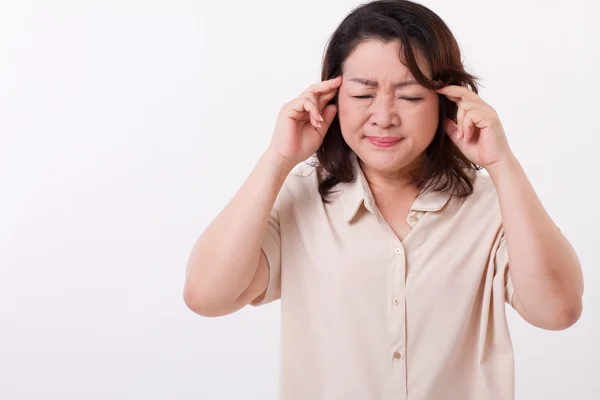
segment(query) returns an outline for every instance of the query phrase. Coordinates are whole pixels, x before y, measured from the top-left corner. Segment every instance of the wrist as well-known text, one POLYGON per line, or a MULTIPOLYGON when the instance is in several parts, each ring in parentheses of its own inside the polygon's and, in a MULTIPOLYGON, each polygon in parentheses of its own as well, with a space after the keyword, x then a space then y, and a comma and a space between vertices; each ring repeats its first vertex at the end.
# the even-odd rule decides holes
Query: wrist
POLYGON ((492 179, 496 184, 500 183, 505 177, 510 180, 510 177, 513 177, 519 174, 522 170, 521 166, 519 162, 514 155, 510 154, 510 155, 503 159, 499 161, 495 162, 490 165, 484 167, 492 179))
POLYGON ((275 151, 269 148, 268 150, 264 152, 260 159, 260 162, 266 165, 270 172, 277 176, 285 178, 292 170, 296 164, 291 160, 281 155, 275 151))

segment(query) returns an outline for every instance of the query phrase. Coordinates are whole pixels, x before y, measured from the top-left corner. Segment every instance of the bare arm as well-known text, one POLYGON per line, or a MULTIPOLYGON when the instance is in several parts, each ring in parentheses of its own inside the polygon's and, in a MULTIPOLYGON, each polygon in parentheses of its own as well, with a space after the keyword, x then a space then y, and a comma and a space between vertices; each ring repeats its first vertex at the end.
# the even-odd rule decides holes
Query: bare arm
POLYGON ((272 209, 285 180, 295 165, 309 157, 319 148, 327 131, 337 112, 336 104, 327 104, 335 95, 342 81, 340 77, 310 85, 304 92, 281 108, 269 148, 261 158, 248 178, 233 198, 202 234, 195 244, 188 261, 184 291, 184 300, 189 308, 200 315, 209 316, 220 316, 234 312, 248 304, 266 290, 269 278, 269 267, 266 256, 261 249, 272 209))
POLYGON ((194 245, 188 261, 184 291, 184 300, 189 308, 200 315, 209 316, 220 316, 236 311, 244 306, 265 290, 268 282, 268 265, 261 249, 263 237, 266 231, 270 213, 285 179, 292 167, 289 162, 267 151, 261 158, 245 182, 233 198, 202 234, 194 245))
POLYGON ((456 120, 446 118, 445 131, 463 154, 471 161, 486 168, 492 179, 498 193, 510 266, 510 274, 514 289, 513 306, 525 320, 537 327, 554 330, 565 329, 577 321, 582 311, 583 280, 581 267, 577 256, 570 244, 553 222, 545 210, 521 166, 510 149, 503 127, 495 110, 468 87, 456 85, 449 85, 436 90, 458 105, 456 120))
POLYGON ((510 273, 515 291, 513 302, 514 307, 525 320, 538 327, 553 330, 565 329, 577 321, 582 311, 583 280, 581 267, 577 256, 570 244, 553 222, 545 210, 518 161, 514 158, 488 169, 498 192, 510 264, 510 273))

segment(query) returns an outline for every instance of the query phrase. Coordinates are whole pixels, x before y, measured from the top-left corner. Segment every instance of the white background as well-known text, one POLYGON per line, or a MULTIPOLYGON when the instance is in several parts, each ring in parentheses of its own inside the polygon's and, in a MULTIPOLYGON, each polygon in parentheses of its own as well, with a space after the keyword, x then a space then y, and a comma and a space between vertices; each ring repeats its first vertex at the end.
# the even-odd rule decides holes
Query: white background
MULTIPOLYGON (((1 0, 0 17, 0 399, 275 399, 278 385, 279 303, 214 319, 197 316, 185 307, 182 295, 185 264, 194 241, 238 189, 269 142, 279 107, 319 79, 321 57, 329 35, 357 2, 347 0, 263 1, 148 0, 48 1, 1 0)), ((600 307, 599 207, 598 46, 600 31, 591 24, 600 13, 597 1, 424 1, 447 22, 459 41, 468 70, 483 78, 480 96, 497 110, 512 146, 547 209, 579 253, 586 281, 583 316, 575 326, 563 332, 548 332, 530 326, 508 308, 515 349, 517 399, 599 399, 600 307)))

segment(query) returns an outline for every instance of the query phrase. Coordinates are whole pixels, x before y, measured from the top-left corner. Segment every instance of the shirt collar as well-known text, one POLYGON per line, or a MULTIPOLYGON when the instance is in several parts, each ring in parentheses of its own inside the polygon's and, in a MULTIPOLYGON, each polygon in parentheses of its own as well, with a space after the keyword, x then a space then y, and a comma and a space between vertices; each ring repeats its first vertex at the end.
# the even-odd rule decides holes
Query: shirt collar
MULTIPOLYGON (((341 183, 343 191, 341 197, 343 212, 346 222, 352 222, 362 204, 372 213, 374 213, 375 207, 375 202, 373 196, 355 153, 351 152, 350 155, 355 177, 354 182, 345 183, 341 183)), ((449 200, 451 196, 449 192, 429 191, 429 192, 419 195, 411 207, 411 211, 415 211, 432 212, 441 210, 449 200)))

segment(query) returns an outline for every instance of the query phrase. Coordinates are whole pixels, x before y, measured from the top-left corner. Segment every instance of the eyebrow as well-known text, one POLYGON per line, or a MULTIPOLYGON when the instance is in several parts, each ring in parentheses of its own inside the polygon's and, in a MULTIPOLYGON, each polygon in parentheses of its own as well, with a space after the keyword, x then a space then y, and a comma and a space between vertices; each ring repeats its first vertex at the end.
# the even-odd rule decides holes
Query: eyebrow
MULTIPOLYGON (((378 82, 376 81, 371 80, 362 78, 352 78, 348 80, 351 81, 359 83, 367 86, 376 87, 378 86, 378 82)), ((393 87, 396 88, 401 88, 407 86, 416 84, 419 85, 419 83, 415 80, 407 80, 409 81, 399 82, 394 84, 393 87)))

